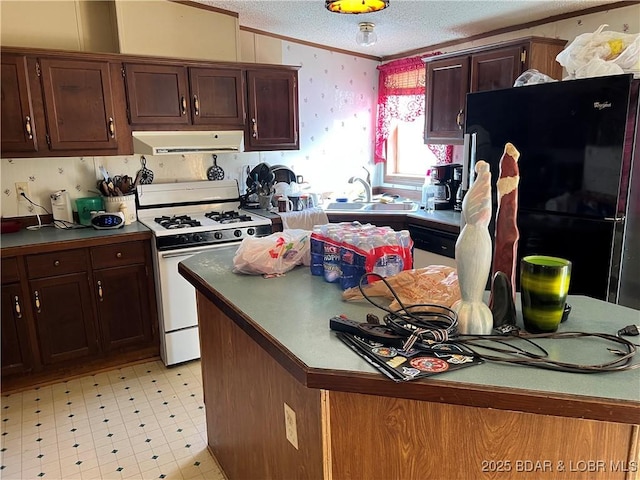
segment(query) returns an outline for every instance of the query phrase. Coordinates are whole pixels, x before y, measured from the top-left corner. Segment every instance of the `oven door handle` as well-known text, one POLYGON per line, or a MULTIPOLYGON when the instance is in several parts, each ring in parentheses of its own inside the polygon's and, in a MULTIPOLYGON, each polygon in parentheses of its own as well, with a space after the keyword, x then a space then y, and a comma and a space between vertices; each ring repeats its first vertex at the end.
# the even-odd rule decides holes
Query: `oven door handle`
POLYGON ((235 245, 239 246, 240 242, 236 242, 234 243, 225 243, 210 245, 199 247, 194 247, 168 251, 166 252, 159 252, 160 258, 165 259, 175 257, 184 256, 188 256, 208 251, 219 248, 224 247, 235 245))

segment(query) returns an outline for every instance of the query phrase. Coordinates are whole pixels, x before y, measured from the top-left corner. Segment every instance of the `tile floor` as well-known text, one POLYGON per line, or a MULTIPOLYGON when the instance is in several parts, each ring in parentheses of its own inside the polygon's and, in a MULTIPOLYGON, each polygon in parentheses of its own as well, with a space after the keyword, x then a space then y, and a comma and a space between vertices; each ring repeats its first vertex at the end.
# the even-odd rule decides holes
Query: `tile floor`
POLYGON ((206 449, 206 429, 200 363, 196 361, 167 369, 159 360, 84 377, 1 397, 0 476, 3 480, 16 479, 196 479, 221 480, 225 479, 215 460, 206 449))

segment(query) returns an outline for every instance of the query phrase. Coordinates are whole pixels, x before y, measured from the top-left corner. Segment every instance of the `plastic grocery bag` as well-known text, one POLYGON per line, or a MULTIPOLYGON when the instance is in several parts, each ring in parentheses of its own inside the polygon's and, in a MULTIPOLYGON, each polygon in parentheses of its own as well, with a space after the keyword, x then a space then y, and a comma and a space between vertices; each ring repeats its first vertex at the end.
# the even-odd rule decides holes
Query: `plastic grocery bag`
POLYGON ((298 265, 310 265, 310 232, 306 230, 290 229, 263 237, 246 237, 241 243, 233 259, 234 267, 234 272, 259 275, 264 274, 283 274, 298 265))
POLYGON ((547 75, 542 73, 535 69, 528 69, 519 76, 515 81, 513 86, 516 87, 538 84, 543 83, 555 82, 556 80, 552 78, 547 75))
POLYGON ((557 55, 556 60, 567 70, 569 79, 591 77, 629 73, 640 73, 640 34, 628 34, 616 32, 603 31, 607 25, 603 24, 595 32, 582 34, 576 37, 573 42, 557 55))

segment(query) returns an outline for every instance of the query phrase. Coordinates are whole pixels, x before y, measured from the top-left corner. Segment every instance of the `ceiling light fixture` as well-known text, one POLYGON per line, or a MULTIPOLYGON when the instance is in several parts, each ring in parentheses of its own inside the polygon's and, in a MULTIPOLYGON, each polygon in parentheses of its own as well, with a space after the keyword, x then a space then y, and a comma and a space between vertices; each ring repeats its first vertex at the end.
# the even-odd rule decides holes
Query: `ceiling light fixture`
POLYGON ((352 14, 356 14, 376 12, 384 9, 389 6, 389 0, 325 0, 325 7, 330 11, 335 13, 352 14))
POLYGON ((377 35, 373 30, 375 25, 374 23, 366 22, 360 22, 359 25, 359 30, 356 36, 356 40, 357 44, 363 47, 373 46, 377 41, 377 35))

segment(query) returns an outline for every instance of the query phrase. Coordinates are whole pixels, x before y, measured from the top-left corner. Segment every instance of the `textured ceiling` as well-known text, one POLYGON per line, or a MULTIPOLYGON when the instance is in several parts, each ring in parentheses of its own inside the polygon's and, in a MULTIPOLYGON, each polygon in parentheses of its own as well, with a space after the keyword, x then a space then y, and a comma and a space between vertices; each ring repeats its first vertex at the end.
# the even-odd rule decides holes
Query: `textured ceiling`
POLYGON ((324 8, 324 0, 273 1, 265 0, 198 0, 199 3, 239 13, 240 26, 246 27, 329 47, 380 57, 393 55, 489 32, 495 30, 602 5, 616 3, 611 1, 579 0, 555 0, 551 1, 531 0, 468 0, 464 1, 452 0, 390 0, 390 6, 382 11, 368 14, 348 15, 331 13, 324 8), (370 47, 359 47, 355 41, 358 25, 362 21, 374 22, 378 43, 370 47))

